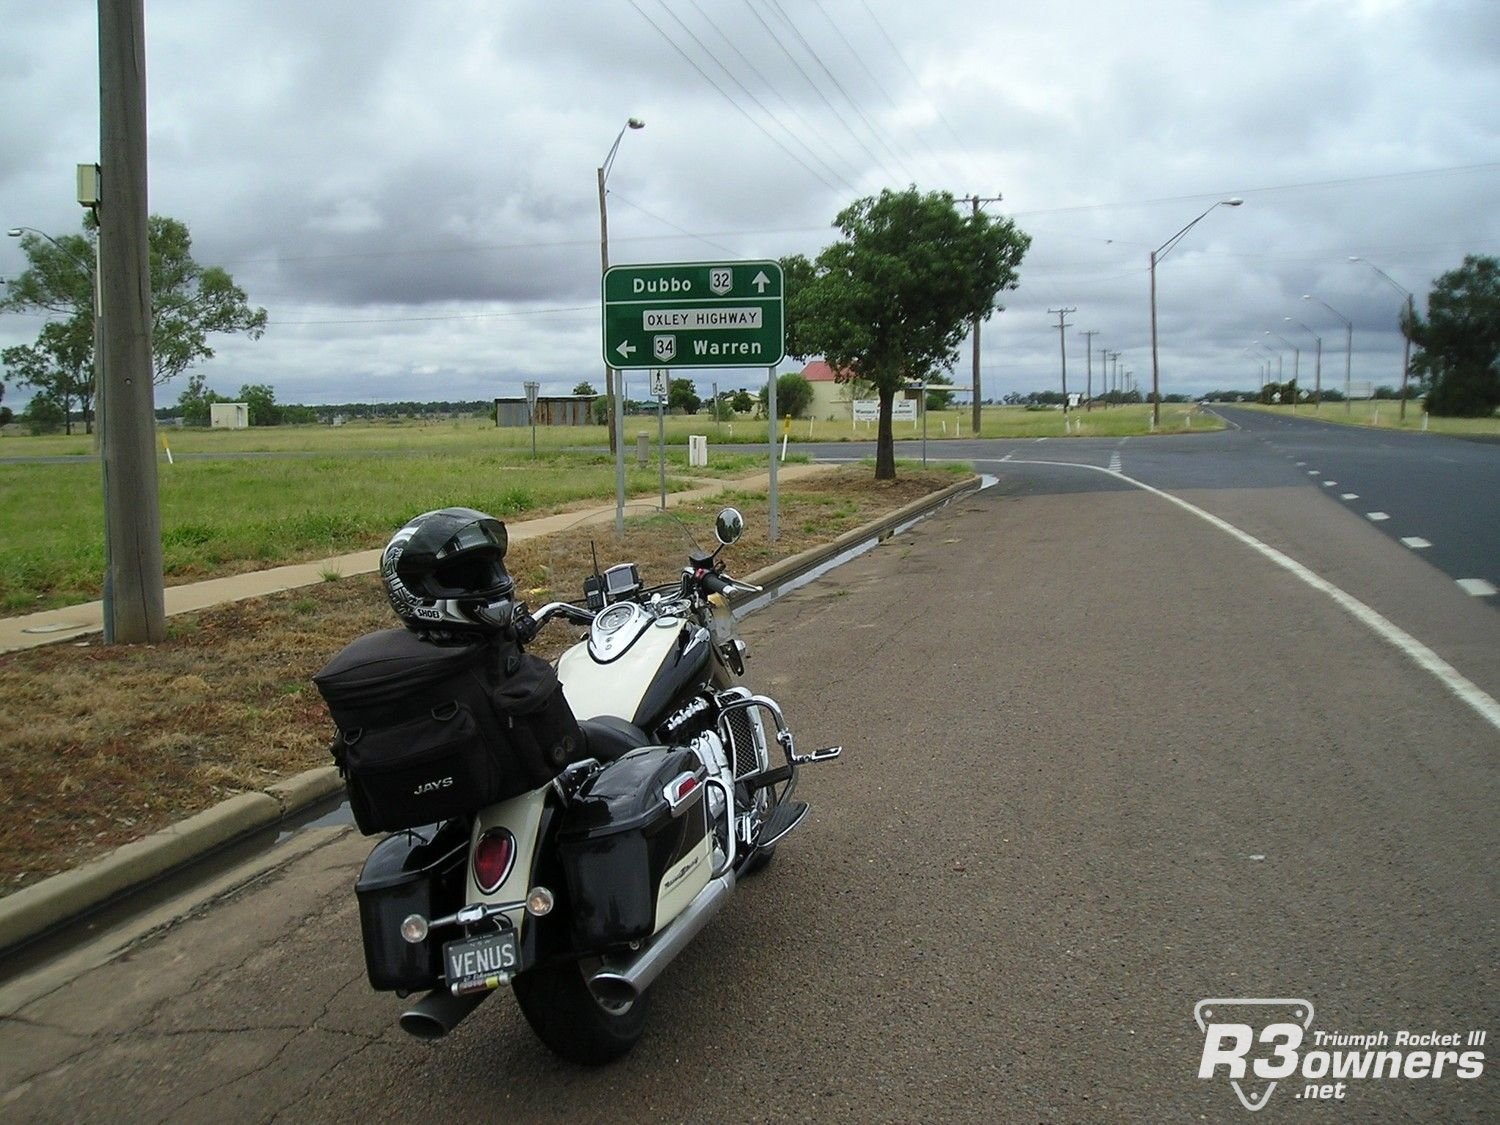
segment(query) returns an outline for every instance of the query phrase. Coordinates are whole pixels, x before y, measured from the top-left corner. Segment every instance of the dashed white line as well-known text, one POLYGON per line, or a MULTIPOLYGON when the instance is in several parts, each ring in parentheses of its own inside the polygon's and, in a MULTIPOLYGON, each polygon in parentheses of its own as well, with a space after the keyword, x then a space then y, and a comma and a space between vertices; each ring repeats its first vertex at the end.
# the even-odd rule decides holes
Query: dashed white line
POLYGON ((1337 481, 1326 480, 1321 483, 1325 487, 1333 487, 1337 485, 1337 481))
POLYGON ((1418 550, 1429 548, 1432 544, 1423 538, 1419 537, 1401 537, 1400 542, 1409 548, 1418 550))
POLYGON ((1358 494, 1352 493, 1345 493, 1340 496, 1341 500, 1350 501, 1355 500, 1359 498, 1358 494))
POLYGON ((1375 522, 1385 521, 1390 518, 1388 514, 1382 511, 1376 511, 1367 513, 1367 518, 1375 522))
POLYGON ((1119 473, 1122 469, 1122 460, 1117 450, 1111 453, 1108 467, 1111 472, 1119 473))
POLYGON ((1497 588, 1485 579, 1457 579, 1457 584, 1467 593, 1473 596, 1480 597, 1492 596, 1497 593, 1497 588))

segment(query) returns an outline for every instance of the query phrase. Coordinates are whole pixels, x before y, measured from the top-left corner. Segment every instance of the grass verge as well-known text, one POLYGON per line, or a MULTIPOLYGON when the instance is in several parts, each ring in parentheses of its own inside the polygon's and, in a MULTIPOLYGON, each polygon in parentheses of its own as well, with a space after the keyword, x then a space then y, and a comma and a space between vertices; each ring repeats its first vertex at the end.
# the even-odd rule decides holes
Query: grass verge
MULTIPOLYGON (((0 786, 7 804, 0 830, 0 897, 196 813, 230 796, 329 762, 326 749, 333 727, 309 677, 356 635, 396 624, 375 576, 326 578, 314 586, 169 619, 169 639, 160 645, 104 647, 95 643, 61 644, 0 656, 0 786)), ((876 482, 869 467, 853 467, 781 485, 778 542, 768 543, 765 494, 743 493, 674 510, 677 520, 649 519, 633 525, 623 546, 612 542, 612 526, 578 527, 552 537, 517 544, 507 563, 533 605, 552 597, 579 598, 593 538, 603 565, 634 557, 648 581, 668 581, 684 560, 682 526, 711 541, 713 512, 730 501, 746 515, 747 535, 724 555, 732 573, 744 574, 829 540, 967 475, 907 467, 896 482, 876 482)), ((570 630, 553 624, 536 651, 553 657, 569 639, 570 630)))

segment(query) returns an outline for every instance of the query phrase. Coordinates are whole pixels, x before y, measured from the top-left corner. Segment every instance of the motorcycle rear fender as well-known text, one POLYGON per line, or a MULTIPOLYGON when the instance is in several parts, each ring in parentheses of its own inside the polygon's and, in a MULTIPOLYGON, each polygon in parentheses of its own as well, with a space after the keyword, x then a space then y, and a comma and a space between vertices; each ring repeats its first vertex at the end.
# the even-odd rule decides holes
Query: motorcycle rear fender
MULTIPOLYGON (((475 818, 470 842, 466 882, 466 904, 523 903, 532 888, 540 855, 540 844, 550 789, 550 784, 482 809, 475 818), (497 827, 507 829, 514 838, 515 851, 509 872, 499 886, 489 893, 482 890, 476 881, 473 866, 474 851, 485 832, 497 827)), ((526 935, 527 914, 520 906, 504 913, 524 942, 526 935)))

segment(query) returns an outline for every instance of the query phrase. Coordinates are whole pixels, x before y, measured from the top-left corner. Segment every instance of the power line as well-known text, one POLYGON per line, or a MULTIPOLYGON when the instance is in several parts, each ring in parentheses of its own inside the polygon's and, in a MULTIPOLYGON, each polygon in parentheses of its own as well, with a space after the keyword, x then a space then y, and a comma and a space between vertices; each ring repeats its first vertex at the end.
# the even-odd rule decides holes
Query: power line
MULTIPOLYGON (((821 0, 813 0, 814 5, 844 45, 849 53, 894 110, 900 113, 900 107, 895 98, 887 89, 876 73, 867 63, 859 51, 844 33, 841 27, 830 16, 821 0)), ((944 178, 953 179, 953 169, 946 159, 918 132, 913 132, 917 141, 926 151, 935 164, 942 165, 941 172, 944 178)))
POLYGON ((631 6, 690 66, 758 130, 806 171, 831 191, 837 191, 837 187, 810 166, 773 135, 700 67, 634 0, 630 0, 631 6))
MULTIPOLYGON (((818 126, 812 121, 767 78, 702 7, 696 0, 688 0, 699 15, 719 36, 755 77, 759 79, 769 93, 773 94, 783 104, 826 150, 838 157, 837 149, 818 126)), ((841 180, 851 193, 858 193, 856 188, 841 176, 841 180)), ((826 159, 822 164, 832 167, 826 159)))
POLYGON ((875 127, 863 110, 804 36, 796 23, 783 7, 780 0, 768 0, 770 6, 782 19, 805 50, 859 117, 872 137, 896 162, 904 170, 904 178, 914 181, 911 171, 904 161, 885 140, 880 130, 875 127))
POLYGON ((855 191, 854 187, 841 177, 838 172, 824 161, 804 140, 794 132, 750 90, 682 20, 663 0, 657 0, 667 14, 714 64, 775 124, 792 140, 803 148, 811 159, 820 164, 834 178, 840 180, 848 190, 855 191))
POLYGON ((748 0, 744 0, 745 5, 807 84, 839 122, 851 139, 872 163, 880 167, 885 176, 895 179, 900 177, 891 177, 891 169, 866 145, 841 112, 831 101, 789 49, 783 39, 748 0))

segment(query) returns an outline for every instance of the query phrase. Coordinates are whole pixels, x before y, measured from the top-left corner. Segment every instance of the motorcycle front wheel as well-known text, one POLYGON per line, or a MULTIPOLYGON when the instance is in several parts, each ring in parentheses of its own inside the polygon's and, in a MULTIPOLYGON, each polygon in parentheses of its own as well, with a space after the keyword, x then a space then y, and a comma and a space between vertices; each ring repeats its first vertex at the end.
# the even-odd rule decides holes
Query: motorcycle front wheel
POLYGON ((595 964, 577 961, 536 967, 517 976, 511 985, 524 1017, 543 1044, 564 1059, 582 1065, 602 1065, 625 1055, 641 1037, 649 1009, 649 993, 643 993, 632 1003, 620 1007, 603 1004, 588 987, 585 975, 595 964))

